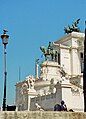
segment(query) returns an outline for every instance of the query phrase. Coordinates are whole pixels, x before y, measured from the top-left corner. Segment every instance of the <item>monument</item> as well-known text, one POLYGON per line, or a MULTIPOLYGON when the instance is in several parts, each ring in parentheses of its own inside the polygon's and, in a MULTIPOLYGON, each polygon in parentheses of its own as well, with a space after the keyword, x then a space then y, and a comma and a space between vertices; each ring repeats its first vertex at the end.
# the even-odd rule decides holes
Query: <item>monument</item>
MULTIPOLYGON (((27 78, 23 81, 16 83, 16 105, 18 108, 18 110, 28 110, 32 111, 33 110, 37 110, 37 106, 44 110, 54 110, 54 105, 61 102, 61 100, 64 100, 66 104, 68 109, 72 109, 75 111, 82 111, 84 110, 84 106, 83 87, 83 62, 84 40, 85 34, 80 32, 73 32, 69 33, 65 36, 58 40, 53 43, 49 42, 48 47, 41 46, 40 49, 45 57, 45 60, 39 65, 40 67, 40 74, 37 73, 37 77, 35 79, 32 75, 27 78)), ((38 69, 38 59, 37 61, 37 71, 38 69)), ((78 19, 78 21, 76 23, 80 21, 78 19)))

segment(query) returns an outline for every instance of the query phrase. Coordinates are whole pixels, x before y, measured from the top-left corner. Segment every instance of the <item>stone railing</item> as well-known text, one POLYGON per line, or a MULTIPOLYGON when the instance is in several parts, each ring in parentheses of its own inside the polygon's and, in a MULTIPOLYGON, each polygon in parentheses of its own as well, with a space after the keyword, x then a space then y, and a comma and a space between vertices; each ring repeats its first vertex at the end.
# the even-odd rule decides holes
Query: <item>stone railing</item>
POLYGON ((44 112, 40 111, 25 111, 11 112, 13 111, 8 112, 4 112, 0 111, 0 119, 86 119, 86 113, 80 112, 62 112, 48 111, 42 111, 44 112))
POLYGON ((31 101, 30 106, 31 104, 30 111, 34 111, 38 109, 37 108, 35 105, 37 102, 44 110, 48 111, 46 110, 51 111, 53 111, 53 108, 56 103, 56 94, 53 94, 49 95, 45 95, 32 98, 31 101), (45 104, 45 105, 44 106, 44 104, 45 104))
POLYGON ((47 94, 49 95, 44 95, 32 98, 31 101, 31 102, 35 102, 39 101, 48 100, 56 98, 56 94, 47 94))

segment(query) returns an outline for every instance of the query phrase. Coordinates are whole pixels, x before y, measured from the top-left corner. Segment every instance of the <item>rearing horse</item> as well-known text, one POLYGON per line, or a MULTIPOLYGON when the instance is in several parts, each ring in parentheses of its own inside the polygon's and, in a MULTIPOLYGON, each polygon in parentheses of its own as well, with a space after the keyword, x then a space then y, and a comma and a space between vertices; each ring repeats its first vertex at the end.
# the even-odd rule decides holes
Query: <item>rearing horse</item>
POLYGON ((43 46, 41 46, 40 49, 43 53, 45 57, 46 60, 47 53, 47 49, 43 46))

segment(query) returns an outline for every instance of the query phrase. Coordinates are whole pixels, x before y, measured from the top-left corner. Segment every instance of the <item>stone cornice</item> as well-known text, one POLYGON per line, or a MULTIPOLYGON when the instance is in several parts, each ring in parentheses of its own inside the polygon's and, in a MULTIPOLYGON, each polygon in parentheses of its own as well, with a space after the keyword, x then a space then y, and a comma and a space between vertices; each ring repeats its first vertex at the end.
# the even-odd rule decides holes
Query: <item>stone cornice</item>
POLYGON ((84 39, 85 35, 84 33, 73 32, 63 37, 55 42, 53 43, 56 44, 60 44, 70 39, 75 38, 80 39, 84 39))
POLYGON ((44 61, 45 62, 41 62, 43 63, 39 65, 42 67, 47 66, 57 67, 60 67, 60 64, 59 66, 57 62, 48 61, 44 61))

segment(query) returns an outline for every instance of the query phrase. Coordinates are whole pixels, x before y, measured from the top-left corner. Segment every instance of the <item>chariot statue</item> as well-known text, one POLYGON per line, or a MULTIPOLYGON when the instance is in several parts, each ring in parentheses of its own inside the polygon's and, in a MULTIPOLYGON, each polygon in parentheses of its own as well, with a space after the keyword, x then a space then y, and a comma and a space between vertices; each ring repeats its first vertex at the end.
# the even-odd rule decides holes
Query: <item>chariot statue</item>
POLYGON ((49 44, 47 48, 43 46, 40 47, 40 49, 43 53, 44 57, 45 55, 45 60, 47 60, 56 61, 57 59, 57 50, 54 50, 50 41, 49 44))
POLYGON ((80 28, 78 26, 78 22, 79 24, 80 19, 77 20, 72 23, 72 26, 68 25, 68 27, 64 27, 65 34, 66 32, 68 34, 74 32, 72 31, 79 32, 80 32, 80 28))

